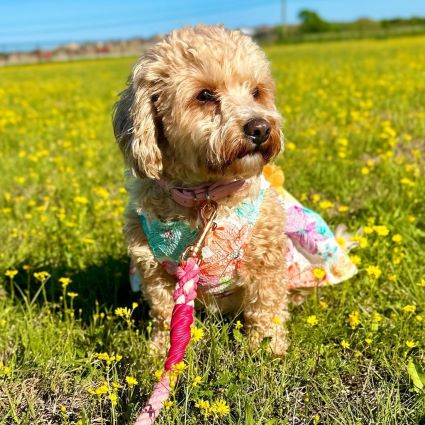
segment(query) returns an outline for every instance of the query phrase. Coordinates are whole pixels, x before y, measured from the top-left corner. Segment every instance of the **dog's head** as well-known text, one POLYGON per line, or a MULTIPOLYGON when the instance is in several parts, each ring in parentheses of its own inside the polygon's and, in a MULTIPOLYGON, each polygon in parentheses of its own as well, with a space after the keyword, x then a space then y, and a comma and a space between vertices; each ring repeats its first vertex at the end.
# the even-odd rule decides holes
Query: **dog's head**
POLYGON ((173 32, 164 40, 145 53, 135 66, 127 87, 116 106, 114 117, 114 133, 129 165, 139 177, 164 178, 185 183, 195 183, 234 178, 247 178, 260 173, 263 166, 281 150, 282 136, 280 129, 281 118, 274 104, 274 85, 266 56, 250 38, 236 31, 230 31, 218 26, 198 26, 194 28, 184 28, 173 32))

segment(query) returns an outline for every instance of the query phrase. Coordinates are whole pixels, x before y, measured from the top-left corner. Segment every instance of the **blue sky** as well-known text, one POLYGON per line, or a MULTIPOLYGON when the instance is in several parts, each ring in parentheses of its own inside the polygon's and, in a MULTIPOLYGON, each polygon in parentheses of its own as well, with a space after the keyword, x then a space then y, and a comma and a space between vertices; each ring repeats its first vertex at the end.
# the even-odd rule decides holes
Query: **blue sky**
MULTIPOLYGON (((230 28, 252 26, 264 24, 278 24, 281 18, 281 0, 183 0, 179 1, 163 0, 148 1, 138 0, 72 0, 0 0, 0 51, 43 47, 48 48, 60 43, 96 40, 123 39, 138 36, 146 37, 159 33, 164 33, 179 26, 201 22, 210 23, 222 23, 230 28)), ((396 17, 425 16, 425 0, 286 0, 287 8, 287 20, 291 23, 297 22, 297 13, 304 8, 315 10, 328 21, 349 21, 363 16, 377 19, 396 17)))

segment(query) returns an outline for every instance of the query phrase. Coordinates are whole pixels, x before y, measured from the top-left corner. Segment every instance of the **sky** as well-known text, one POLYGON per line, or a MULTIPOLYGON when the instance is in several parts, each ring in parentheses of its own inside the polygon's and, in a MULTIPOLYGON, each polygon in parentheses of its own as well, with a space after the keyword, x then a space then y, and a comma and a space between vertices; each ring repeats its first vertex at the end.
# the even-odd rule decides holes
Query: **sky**
POLYGON ((152 1, 136 0, 0 0, 0 51, 29 50, 37 48, 51 48, 59 44, 74 42, 120 39, 135 37, 149 37, 156 34, 162 34, 180 26, 201 23, 221 23, 230 28, 236 28, 278 24, 282 19, 281 3, 286 2, 286 18, 289 23, 297 23, 297 13, 304 8, 316 11, 325 19, 331 21, 348 21, 363 17, 378 19, 398 17, 425 16, 425 0, 207 0, 156 0, 152 1))

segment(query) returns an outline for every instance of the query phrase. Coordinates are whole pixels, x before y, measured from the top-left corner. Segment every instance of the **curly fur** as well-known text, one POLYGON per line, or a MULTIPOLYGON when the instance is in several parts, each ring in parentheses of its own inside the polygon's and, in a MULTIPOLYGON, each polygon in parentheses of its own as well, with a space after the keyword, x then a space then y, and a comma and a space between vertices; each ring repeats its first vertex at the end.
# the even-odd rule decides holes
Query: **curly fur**
MULTIPOLYGON (((151 347, 161 352, 166 349, 167 331, 173 306, 172 293, 175 282, 158 264, 150 250, 137 216, 140 211, 163 220, 184 220, 195 226, 197 219, 196 211, 178 205, 152 179, 162 178, 181 186, 186 186, 225 179, 244 178, 251 182, 248 188, 219 202, 218 216, 226 214, 227 207, 237 205, 242 199, 256 197, 259 190, 259 176, 264 165, 279 153, 282 148, 281 118, 274 105, 274 87, 269 64, 264 54, 250 38, 237 31, 229 31, 220 26, 201 26, 176 30, 144 54, 136 64, 129 79, 128 86, 122 93, 114 114, 114 132, 127 164, 136 177, 129 186, 130 201, 127 208, 125 231, 130 253, 137 263, 143 278, 143 291, 150 305, 154 328, 151 347), (243 132, 244 125, 252 118, 264 118, 271 126, 269 139, 256 150, 243 132), (216 94, 213 102, 200 102, 196 97, 205 88, 216 94)), ((206 307, 226 313, 243 311, 251 345, 254 349, 264 337, 271 337, 270 349, 279 356, 285 353, 287 346, 285 324, 287 317, 287 287, 285 278, 283 248, 285 243, 283 210, 277 204, 274 191, 269 190, 263 205, 239 274, 237 291, 225 298, 217 298, 200 293, 198 298, 206 307)))

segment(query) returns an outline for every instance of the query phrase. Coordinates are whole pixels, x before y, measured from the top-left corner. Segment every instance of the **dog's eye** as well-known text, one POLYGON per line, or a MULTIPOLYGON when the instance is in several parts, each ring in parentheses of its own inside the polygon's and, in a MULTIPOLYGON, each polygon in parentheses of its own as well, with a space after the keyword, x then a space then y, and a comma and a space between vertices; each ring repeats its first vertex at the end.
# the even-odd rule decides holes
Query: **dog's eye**
POLYGON ((205 89, 204 88, 197 96, 197 100, 203 103, 212 101, 216 101, 216 96, 212 91, 205 89))
POLYGON ((260 93, 259 88, 257 87, 253 90, 252 95, 254 98, 258 98, 260 93))

